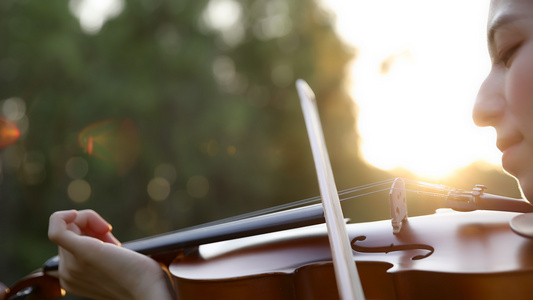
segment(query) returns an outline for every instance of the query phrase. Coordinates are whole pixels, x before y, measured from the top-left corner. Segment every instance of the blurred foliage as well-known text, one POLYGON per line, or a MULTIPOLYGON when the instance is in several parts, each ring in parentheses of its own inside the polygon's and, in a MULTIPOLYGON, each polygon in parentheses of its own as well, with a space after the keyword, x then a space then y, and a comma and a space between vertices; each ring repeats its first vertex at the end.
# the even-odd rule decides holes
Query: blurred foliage
POLYGON ((108 20, 98 33, 85 33, 66 1, 10 0, 0 3, 0 100, 18 99, 26 113, 18 122, 22 135, 16 144, 2 150, 1 228, 2 236, 0 278, 9 284, 57 252, 46 236, 48 216, 55 210, 91 208, 99 212, 114 225, 116 235, 122 240, 129 240, 318 195, 318 191, 311 154, 294 82, 298 77, 307 80, 316 92, 339 188, 344 188, 375 180, 358 158, 353 103, 344 90, 343 81, 346 65, 355 56, 355 50, 344 45, 333 32, 333 16, 312 1, 228 1, 240 7, 239 19, 231 27, 217 28, 206 17, 210 1, 128 1, 118 16, 108 20), (128 120, 139 140, 139 148, 131 167, 95 154, 99 151, 107 151, 107 157, 128 156, 121 149, 136 148, 119 129, 94 133, 94 128, 112 120, 128 120), (116 141, 113 147, 100 138, 116 141))
MULTIPOLYGON (((333 31, 333 16, 312 0, 166 1, 131 0, 126 3, 119 15, 108 20, 98 32, 85 32, 69 7, 76 7, 82 1, 2 0, 0 4, 0 106, 5 116, 8 102, 20 112, 15 119, 22 133, 18 142, 0 151, 1 174, 0 205, 0 280, 9 285, 56 254, 56 248, 47 238, 48 216, 56 210, 90 208, 99 212, 114 225, 115 236, 124 241, 164 232, 318 195, 315 173, 299 102, 294 86, 296 78, 304 78, 315 91, 338 188, 342 189, 389 178, 388 174, 369 167, 359 159, 354 113, 356 108, 343 86, 347 63, 355 57, 357 51, 342 43, 333 31), (207 16, 217 3, 229 3, 236 22, 217 26, 207 16)), ((356 219, 372 219, 373 213, 357 213, 376 207, 377 203, 367 203, 347 214, 356 219)), ((380 204, 378 215, 388 214, 387 204, 380 204)))

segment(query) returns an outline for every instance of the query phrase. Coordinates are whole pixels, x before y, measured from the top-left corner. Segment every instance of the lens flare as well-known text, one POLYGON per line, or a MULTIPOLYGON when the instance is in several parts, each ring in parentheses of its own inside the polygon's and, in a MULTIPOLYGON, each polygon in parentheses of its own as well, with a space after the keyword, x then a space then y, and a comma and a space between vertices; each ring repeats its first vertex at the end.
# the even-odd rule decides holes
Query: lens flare
POLYGON ((84 128, 79 135, 79 144, 89 155, 114 165, 120 175, 125 174, 135 163, 139 155, 140 143, 136 128, 131 120, 127 119, 109 119, 94 123, 84 128))
POLYGON ((0 148, 4 148, 12 144, 17 141, 20 136, 20 132, 17 126, 12 122, 2 118, 0 118, 0 148))

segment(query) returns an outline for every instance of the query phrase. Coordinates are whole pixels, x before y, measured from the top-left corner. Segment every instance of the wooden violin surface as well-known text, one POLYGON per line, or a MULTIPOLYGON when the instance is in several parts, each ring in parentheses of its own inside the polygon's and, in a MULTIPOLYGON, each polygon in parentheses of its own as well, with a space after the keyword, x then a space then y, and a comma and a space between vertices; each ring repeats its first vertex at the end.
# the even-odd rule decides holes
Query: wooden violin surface
MULTIPOLYGON (((442 210, 434 215, 409 218, 398 234, 393 234, 390 221, 348 224, 347 229, 356 263, 367 299, 531 299, 533 294, 533 241, 518 235, 510 229, 509 222, 518 213, 491 211, 457 212, 449 210, 442 210)), ((219 299, 338 299, 327 234, 325 226, 317 225, 201 246, 197 254, 178 257, 168 266, 181 299, 205 299, 210 296, 219 299)))

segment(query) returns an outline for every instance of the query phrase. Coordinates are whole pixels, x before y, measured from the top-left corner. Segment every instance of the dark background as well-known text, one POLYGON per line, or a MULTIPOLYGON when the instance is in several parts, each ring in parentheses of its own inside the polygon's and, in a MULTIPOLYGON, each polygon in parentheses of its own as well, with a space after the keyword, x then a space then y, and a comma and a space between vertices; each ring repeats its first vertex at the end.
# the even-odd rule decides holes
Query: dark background
MULTIPOLYGON (((48 216, 56 210, 92 208, 113 224, 115 235, 123 241, 157 234, 318 195, 315 173, 299 102, 294 86, 296 78, 304 78, 315 91, 338 188, 344 189, 398 176, 414 177, 405 171, 387 173, 368 166, 359 157, 354 100, 346 92, 344 79, 348 62, 357 57, 357 50, 342 43, 333 30, 333 15, 309 0, 263 1, 239 0, 241 11, 240 27, 222 31, 211 28, 202 20, 208 1, 128 1, 120 15, 107 21, 98 33, 85 33, 70 10, 68 0, 2 0, 0 6, 0 113, 18 125, 22 134, 17 142, 0 150, 0 280, 9 286, 57 253, 57 248, 47 238, 48 216), (90 187, 90 197, 83 197, 86 187, 90 187)), ((440 183, 467 189, 478 183, 488 185, 490 192, 519 197, 514 180, 498 172, 477 164, 440 183)), ((359 198, 345 205, 345 214, 355 222, 388 218, 386 193, 375 197, 359 198)), ((439 205, 424 199, 412 201, 413 213, 430 213, 439 205)))

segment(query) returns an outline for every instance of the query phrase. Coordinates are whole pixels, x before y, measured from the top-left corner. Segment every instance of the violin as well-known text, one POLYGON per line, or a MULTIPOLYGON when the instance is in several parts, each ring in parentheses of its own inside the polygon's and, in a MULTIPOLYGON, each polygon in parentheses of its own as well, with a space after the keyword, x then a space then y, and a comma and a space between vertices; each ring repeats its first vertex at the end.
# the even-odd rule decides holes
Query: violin
MULTIPOLYGON (((352 224, 347 225, 353 255, 367 299, 530 299, 533 292, 533 242, 512 232, 509 227, 509 221, 517 214, 506 212, 483 211, 467 212, 440 211, 434 215, 410 218, 398 234, 394 234, 389 221, 352 224)), ((338 299, 336 284, 325 226, 318 225, 284 232, 222 243, 208 252, 176 258, 170 265, 180 299, 206 299, 210 297, 220 299, 338 299)))
MULTIPOLYGON (((317 169, 321 196, 296 203, 298 205, 319 199, 323 203, 287 209, 278 207, 267 213, 261 211, 256 215, 227 220, 125 243, 123 247, 148 255, 163 265, 171 277, 178 299, 355 299, 530 299, 533 291, 533 240, 533 206, 523 200, 485 194, 485 186, 476 186, 471 192, 397 178, 337 193, 315 106, 309 99, 313 92, 300 81, 298 86, 317 169), (340 207, 339 194, 348 199, 388 190, 391 220, 362 223, 345 224, 340 207), (448 208, 427 216, 408 217, 406 192, 444 197, 448 208), (406 183, 418 187, 414 189, 406 189, 406 183), (393 183, 392 187, 383 189, 379 187, 393 183)), ((0 300, 33 299, 56 299, 66 294, 53 274, 58 270, 59 258, 55 257, 47 261, 41 269, 31 274, 0 294, 0 300)))
MULTIPOLYGON (((447 206, 453 209, 440 209, 433 215, 409 217, 392 214, 392 220, 346 224, 354 264, 357 268, 365 296, 369 299, 530 299, 533 294, 533 235, 516 221, 533 213, 533 206, 521 199, 508 198, 485 193, 483 186, 476 186, 471 192, 439 187, 439 196, 445 197, 447 206)), ((123 247, 151 256, 166 266, 170 274, 179 299, 205 299, 209 297, 219 299, 340 299, 337 287, 323 211, 320 203, 236 220, 205 225, 124 243, 123 247)), ((65 295, 54 275, 59 263, 58 256, 46 262, 41 270, 34 272, 11 287, 1 300, 28 299, 56 299, 65 295)), ((421 185, 415 181, 396 179, 375 184, 371 193, 384 192, 379 187, 395 182, 389 192, 391 211, 406 213, 406 207, 396 207, 407 202, 405 194, 409 191, 434 197, 436 193, 405 188, 404 184, 421 185)), ((368 195, 369 186, 340 192, 350 198, 355 194, 368 195)), ((533 223, 530 218, 526 223, 533 228, 533 223)))

